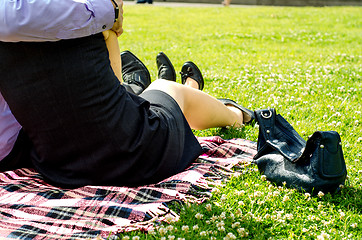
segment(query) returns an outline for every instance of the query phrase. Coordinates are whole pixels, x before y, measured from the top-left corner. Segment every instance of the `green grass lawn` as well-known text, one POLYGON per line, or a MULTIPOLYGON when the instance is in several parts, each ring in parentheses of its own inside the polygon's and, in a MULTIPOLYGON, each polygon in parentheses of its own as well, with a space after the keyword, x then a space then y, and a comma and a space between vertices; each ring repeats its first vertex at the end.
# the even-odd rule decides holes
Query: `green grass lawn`
MULTIPOLYGON (((121 50, 130 49, 149 67, 152 79, 156 79, 157 72, 155 57, 159 51, 166 52, 178 72, 185 61, 192 60, 201 68, 205 79, 205 91, 217 97, 231 98, 252 109, 259 109, 273 107, 290 122, 295 129, 306 139, 316 130, 334 130, 340 133, 342 139, 344 155, 348 171, 348 178, 345 186, 339 194, 311 197, 293 190, 274 186, 263 180, 255 167, 247 167, 241 176, 233 178, 224 186, 216 191, 209 202, 199 205, 193 204, 180 207, 180 221, 163 225, 150 234, 134 232, 124 234, 119 238, 130 239, 281 239, 362 239, 362 156, 362 7, 301 8, 279 7, 213 8, 180 8, 125 5, 124 10, 124 33, 119 39, 121 50)), ((205 131, 194 131, 197 136, 219 135, 226 139, 239 137, 257 141, 258 128, 249 126, 242 129, 212 129, 205 131)))

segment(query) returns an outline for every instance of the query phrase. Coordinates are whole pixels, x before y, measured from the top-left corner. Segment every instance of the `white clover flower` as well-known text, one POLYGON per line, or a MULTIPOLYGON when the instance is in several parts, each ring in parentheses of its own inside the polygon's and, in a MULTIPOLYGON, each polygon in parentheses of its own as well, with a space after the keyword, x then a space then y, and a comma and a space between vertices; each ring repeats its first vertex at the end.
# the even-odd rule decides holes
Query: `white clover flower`
POLYGON ((319 235, 317 237, 318 240, 324 240, 329 239, 329 234, 325 233, 323 230, 322 233, 319 235))
POLYGON ((238 230, 237 228, 237 231, 241 237, 244 237, 248 236, 248 232, 243 228, 239 228, 238 230))
POLYGON ((254 193, 254 197, 261 197, 262 195, 263 194, 259 191, 255 191, 254 193))
POLYGON ((340 218, 344 218, 345 217, 345 213, 341 211, 340 214, 340 218))
POLYGON ((196 219, 202 219, 203 218, 203 214, 197 213, 195 216, 196 219))
POLYGON ((181 228, 182 231, 187 232, 189 231, 189 226, 187 225, 183 225, 181 228))
POLYGON ((224 232, 225 230, 226 229, 222 226, 218 228, 218 231, 224 232))
POLYGON ((218 220, 218 216, 214 216, 214 215, 209 219, 214 222, 217 220, 218 220))
POLYGON ((205 208, 206 208, 207 211, 212 211, 212 205, 210 204, 206 204, 205 208))
POLYGON ((293 219, 293 214, 286 214, 285 217, 286 219, 291 220, 293 219))
POLYGON ((165 217, 165 220, 170 223, 175 222, 175 218, 173 216, 169 215, 165 217))
POLYGON ((173 235, 169 235, 168 238, 170 240, 174 240, 175 238, 175 236, 173 235))
POLYGON ((321 191, 318 192, 318 197, 321 198, 324 196, 324 193, 321 191))
POLYGON ((161 237, 160 240, 166 240, 166 237, 161 237))
POLYGON ((207 236, 207 232, 206 231, 202 231, 201 233, 200 231, 200 236, 204 236, 203 237, 207 236))
POLYGON ((162 227, 158 229, 158 231, 161 235, 165 235, 167 233, 167 229, 163 227, 162 227))
POLYGON ((165 228, 169 231, 173 231, 174 229, 175 228, 171 225, 169 225, 165 228))
POLYGON ((225 202, 223 201, 227 200, 227 195, 225 194, 223 194, 220 199, 220 201, 225 202))
POLYGON ((240 222, 236 222, 232 224, 232 228, 235 228, 240 226, 240 222))
POLYGON ((266 213, 268 214, 265 214, 264 218, 267 219, 269 219, 271 217, 270 214, 266 213))
POLYGON ((236 239, 236 237, 233 233, 229 233, 226 235, 227 236, 223 238, 226 240, 232 240, 236 239))
POLYGON ((194 232, 195 231, 199 230, 199 226, 198 225, 194 225, 193 228, 194 232))
POLYGON ((236 216, 241 217, 242 215, 242 210, 238 208, 236 211, 236 216))
POLYGON ((282 201, 285 202, 289 201, 290 199, 288 195, 286 195, 284 196, 282 201))
POLYGON ((155 235, 156 233, 154 229, 150 229, 150 231, 149 229, 147 233, 151 235, 155 235))
POLYGON ((355 223, 351 224, 352 229, 353 228, 356 228, 357 227, 357 223, 355 223))
POLYGON ((241 196, 245 194, 245 191, 243 190, 239 191, 236 192, 237 196, 241 196))
POLYGON ((362 141, 362 137, 359 137, 357 140, 358 143, 362 141))
POLYGON ((141 238, 139 236, 136 236, 132 237, 132 240, 139 240, 141 238))
POLYGON ((322 221, 323 225, 326 226, 330 225, 332 223, 329 221, 322 221))
POLYGON ((274 191, 273 194, 274 197, 278 196, 280 193, 279 191, 274 191))
POLYGON ((226 212, 222 212, 220 215, 220 219, 225 219, 226 217, 226 212))
POLYGON ((130 240, 130 237, 128 236, 123 236, 122 240, 130 240))
POLYGON ((221 221, 217 223, 216 226, 217 227, 219 228, 220 227, 224 226, 226 224, 222 221, 221 221))
POLYGON ((322 203, 321 205, 320 203, 317 208, 319 209, 317 210, 321 210, 323 207, 322 203))
POLYGON ((304 232, 308 232, 308 229, 304 228, 303 227, 302 232, 306 233, 304 232))
POLYGON ((267 179, 266 175, 261 175, 261 180, 266 181, 267 179))

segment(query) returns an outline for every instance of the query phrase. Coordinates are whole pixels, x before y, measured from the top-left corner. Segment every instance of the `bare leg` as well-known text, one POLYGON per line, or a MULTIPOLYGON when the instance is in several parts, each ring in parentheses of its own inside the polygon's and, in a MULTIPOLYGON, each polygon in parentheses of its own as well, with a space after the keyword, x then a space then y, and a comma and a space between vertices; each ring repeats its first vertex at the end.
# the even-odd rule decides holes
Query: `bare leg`
MULTIPOLYGON (((243 114, 238 108, 226 106, 215 98, 197 89, 166 80, 155 80, 145 91, 153 89, 160 90, 165 92, 175 99, 183 112, 191 128, 199 130, 215 127, 233 126, 238 127, 242 126, 243 122, 243 114)), ((186 81, 195 81, 189 79, 186 81)), ((197 83, 196 85, 198 89, 197 83)))

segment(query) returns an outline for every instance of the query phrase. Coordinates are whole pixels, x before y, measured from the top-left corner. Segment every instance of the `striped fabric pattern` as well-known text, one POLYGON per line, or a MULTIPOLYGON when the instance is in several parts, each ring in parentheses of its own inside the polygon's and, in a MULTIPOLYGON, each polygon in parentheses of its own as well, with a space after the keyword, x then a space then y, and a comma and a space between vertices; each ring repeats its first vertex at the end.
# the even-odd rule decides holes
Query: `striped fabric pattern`
POLYGON ((256 152, 256 143, 247 140, 239 139, 224 140, 219 137, 198 138, 205 153, 183 172, 155 184, 134 188, 110 186, 86 186, 75 189, 61 189, 48 184, 44 181, 41 175, 34 170, 26 168, 0 173, 0 238, 35 239, 78 239, 102 237, 111 239, 121 232, 136 230, 142 230, 146 231, 153 228, 155 222, 160 221, 177 220, 179 216, 168 208, 167 204, 175 201, 184 202, 202 203, 211 197, 212 186, 220 184, 222 180, 227 179, 235 173, 232 168, 249 163, 256 152))

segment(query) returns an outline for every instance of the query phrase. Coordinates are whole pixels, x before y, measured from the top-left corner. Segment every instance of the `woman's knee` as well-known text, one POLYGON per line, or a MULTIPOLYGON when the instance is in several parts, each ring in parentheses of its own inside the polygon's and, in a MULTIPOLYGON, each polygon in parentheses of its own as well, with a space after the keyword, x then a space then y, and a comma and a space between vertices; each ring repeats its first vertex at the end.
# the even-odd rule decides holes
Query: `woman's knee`
POLYGON ((183 111, 184 103, 184 90, 183 88, 184 86, 175 82, 170 81, 161 79, 159 79, 154 81, 153 81, 146 90, 146 91, 153 90, 157 90, 162 91, 166 93, 172 97, 178 104, 183 111))

